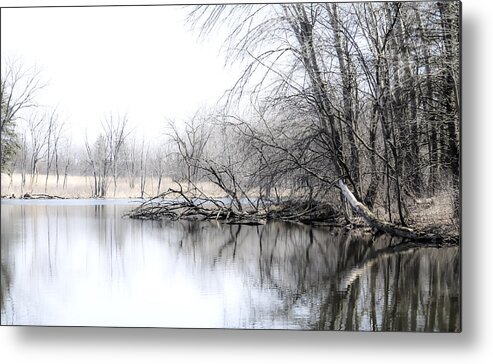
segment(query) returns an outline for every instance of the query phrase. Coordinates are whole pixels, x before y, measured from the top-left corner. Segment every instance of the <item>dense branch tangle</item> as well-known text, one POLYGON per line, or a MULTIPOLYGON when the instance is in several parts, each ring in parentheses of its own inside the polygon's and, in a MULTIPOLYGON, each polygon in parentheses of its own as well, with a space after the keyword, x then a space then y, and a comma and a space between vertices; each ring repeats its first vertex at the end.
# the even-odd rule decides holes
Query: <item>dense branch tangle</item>
POLYGON ((214 220, 232 224, 258 225, 270 220, 279 220, 289 222, 304 222, 312 224, 335 224, 339 216, 337 212, 332 209, 330 205, 313 205, 291 201, 287 201, 281 204, 264 204, 260 207, 251 204, 249 208, 238 208, 238 206, 227 201, 206 197, 192 197, 179 185, 179 189, 171 189, 145 202, 125 215, 131 218, 150 220, 158 220, 164 218, 175 220, 214 220))

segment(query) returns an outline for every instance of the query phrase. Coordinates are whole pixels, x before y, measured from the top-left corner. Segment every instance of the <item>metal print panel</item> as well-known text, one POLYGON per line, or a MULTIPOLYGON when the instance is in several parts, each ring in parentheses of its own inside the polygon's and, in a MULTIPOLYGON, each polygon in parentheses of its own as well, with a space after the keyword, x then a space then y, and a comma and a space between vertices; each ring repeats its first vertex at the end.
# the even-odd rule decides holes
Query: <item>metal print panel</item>
POLYGON ((444 332, 461 332, 460 163, 460 71, 461 7, 459 2, 372 2, 209 5, 1 8, 1 325, 146 327, 444 332))

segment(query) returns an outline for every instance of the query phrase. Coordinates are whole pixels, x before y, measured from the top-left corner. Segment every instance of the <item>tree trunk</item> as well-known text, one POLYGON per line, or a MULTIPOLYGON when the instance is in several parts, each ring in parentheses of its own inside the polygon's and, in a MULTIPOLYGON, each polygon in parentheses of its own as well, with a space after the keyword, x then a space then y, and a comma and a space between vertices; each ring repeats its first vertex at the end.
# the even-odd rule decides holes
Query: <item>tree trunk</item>
POLYGON ((371 227, 385 233, 396 236, 413 239, 417 239, 421 236, 411 229, 406 227, 402 227, 388 222, 382 221, 375 216, 369 209, 355 198, 353 194, 348 188, 345 184, 341 178, 338 183, 341 191, 344 196, 351 206, 354 212, 364 219, 367 224, 371 227))
POLYGON ((359 196, 360 192, 359 154, 354 136, 354 132, 356 125, 353 111, 352 98, 352 87, 350 71, 350 59, 344 51, 344 49, 343 40, 341 36, 343 34, 340 28, 336 4, 332 3, 332 13, 328 8, 331 19, 331 24, 333 29, 334 41, 334 46, 338 59, 342 82, 344 116, 349 144, 350 148, 349 167, 352 173, 352 179, 359 196))

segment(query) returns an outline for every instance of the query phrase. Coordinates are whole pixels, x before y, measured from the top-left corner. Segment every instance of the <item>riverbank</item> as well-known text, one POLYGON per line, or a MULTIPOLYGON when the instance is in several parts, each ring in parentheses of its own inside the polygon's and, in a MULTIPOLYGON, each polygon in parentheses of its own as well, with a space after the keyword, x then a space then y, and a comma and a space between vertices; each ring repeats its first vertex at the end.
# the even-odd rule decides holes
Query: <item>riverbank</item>
POLYGON ((351 229, 360 229, 376 233, 384 233, 422 243, 436 243, 440 245, 455 244, 460 243, 460 226, 455 222, 452 204, 446 194, 425 200, 416 200, 413 206, 405 209, 409 212, 408 224, 404 225, 394 222, 390 222, 384 217, 379 217, 379 209, 374 213, 351 196, 352 216, 344 216, 341 210, 328 202, 299 200, 285 200, 280 202, 266 201, 259 203, 254 201, 231 200, 227 201, 211 198, 192 198, 181 191, 169 190, 169 191, 146 201, 125 215, 131 218, 145 220, 212 220, 227 224, 262 225, 269 221, 295 222, 310 225, 324 225, 335 226, 351 229))

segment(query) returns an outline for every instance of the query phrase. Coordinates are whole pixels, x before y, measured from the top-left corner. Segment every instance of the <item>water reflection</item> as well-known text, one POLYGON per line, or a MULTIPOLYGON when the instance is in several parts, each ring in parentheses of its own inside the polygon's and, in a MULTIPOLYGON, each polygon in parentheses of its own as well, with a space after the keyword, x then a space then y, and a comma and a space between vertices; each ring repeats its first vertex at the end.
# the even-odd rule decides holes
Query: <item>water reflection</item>
POLYGON ((1 324, 77 325, 264 328, 288 328, 325 330, 456 331, 460 329, 459 248, 394 248, 400 241, 384 237, 372 238, 341 230, 282 223, 270 223, 264 226, 245 226, 192 222, 157 222, 122 219, 121 214, 130 206, 120 203, 82 205, 58 204, 6 204, 2 202, 1 324))

